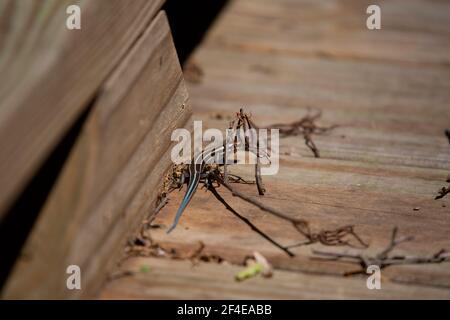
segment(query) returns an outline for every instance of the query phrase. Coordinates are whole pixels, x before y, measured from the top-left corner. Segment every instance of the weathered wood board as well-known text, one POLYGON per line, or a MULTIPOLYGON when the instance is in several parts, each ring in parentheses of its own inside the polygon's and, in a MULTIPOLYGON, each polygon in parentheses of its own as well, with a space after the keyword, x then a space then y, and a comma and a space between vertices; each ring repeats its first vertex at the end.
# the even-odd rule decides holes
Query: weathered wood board
POLYGON ((165 14, 161 12, 148 27, 101 88, 79 138, 39 217, 23 251, 22 258, 17 263, 4 291, 5 298, 61 298, 92 297, 104 280, 107 272, 116 262, 122 252, 121 248, 130 232, 136 228, 140 221, 151 213, 154 207, 161 179, 170 164, 171 133, 173 129, 184 126, 190 116, 190 109, 180 67, 165 14), (82 273, 82 290, 68 290, 66 286, 66 268, 70 265, 79 265, 82 273))
MULTIPOLYGON (((252 114, 254 121, 262 126, 274 123, 289 123, 304 116, 310 108, 324 112, 319 124, 340 126, 326 135, 313 137, 321 153, 321 159, 314 159, 301 137, 281 139, 280 171, 277 175, 264 178, 267 193, 261 201, 295 216, 306 218, 316 230, 352 224, 360 236, 371 244, 366 253, 373 254, 387 246, 393 226, 398 226, 400 235, 414 235, 414 240, 400 245, 394 253, 410 255, 428 256, 443 248, 450 251, 450 197, 433 200, 450 172, 450 145, 443 131, 450 126, 450 55, 450 3, 441 1, 379 1, 382 11, 382 30, 372 32, 366 28, 366 9, 371 1, 303 1, 235 0, 230 3, 190 61, 202 70, 203 77, 188 86, 196 120, 203 120, 205 128, 227 128, 228 118, 242 107, 252 114)), ((313 249, 341 252, 355 249, 326 247, 317 244, 293 249, 297 256, 290 258, 259 236, 225 209, 210 193, 199 189, 186 210, 176 230, 169 235, 165 235, 184 193, 171 193, 171 200, 154 221, 164 228, 151 230, 152 238, 166 249, 174 248, 181 252, 194 250, 202 240, 205 254, 214 254, 233 264, 243 264, 244 257, 256 250, 264 254, 281 275, 270 280, 256 279, 248 285, 232 283, 232 272, 224 271, 222 266, 203 264, 199 268, 171 260, 144 260, 155 273, 122 278, 110 283, 101 296, 105 298, 118 297, 149 298, 163 297, 178 298, 309 298, 447 298, 450 290, 450 264, 395 266, 382 270, 383 284, 394 289, 373 293, 364 286, 365 277, 343 278, 343 272, 355 270, 358 266, 340 262, 324 262, 311 259, 313 249), (309 292, 284 290, 287 283, 300 289, 307 282, 309 292), (223 294, 218 288, 216 281, 225 282, 223 294), (326 282, 331 290, 321 290, 326 282)), ((262 230, 285 245, 304 240, 290 225, 232 196, 225 188, 218 188, 225 200, 262 230)), ((252 168, 236 167, 233 171, 249 179, 253 178, 252 168)), ((239 188, 257 197, 256 187, 240 184, 239 188)), ((144 261, 131 259, 130 264, 136 266, 144 261)))
POLYGON ((163 0, 139 0, 130 2, 118 0, 74 1, 69 0, 23 1, 8 0, 0 3, 0 137, 0 220, 5 211, 68 128, 87 106, 102 83, 124 56, 161 7, 163 0), (67 30, 66 25, 66 7, 77 3, 81 9, 81 30, 67 30))
POLYGON ((229 264, 201 263, 193 267, 191 261, 182 261, 153 258, 134 258, 129 260, 124 264, 123 269, 132 273, 130 276, 122 277, 110 283, 99 297, 103 299, 248 299, 321 299, 325 298, 334 299, 417 299, 424 296, 439 299, 450 299, 450 291, 441 288, 410 286, 387 282, 380 290, 366 290, 366 277, 343 278, 326 275, 315 275, 286 271, 277 271, 272 278, 257 277, 243 282, 234 281, 234 276, 243 268, 229 264))

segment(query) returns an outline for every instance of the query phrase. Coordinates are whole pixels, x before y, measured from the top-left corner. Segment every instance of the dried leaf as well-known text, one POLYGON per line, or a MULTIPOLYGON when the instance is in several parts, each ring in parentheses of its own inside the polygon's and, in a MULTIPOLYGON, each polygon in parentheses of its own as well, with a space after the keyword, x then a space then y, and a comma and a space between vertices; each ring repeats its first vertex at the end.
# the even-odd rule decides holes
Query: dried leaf
POLYGON ((273 274, 273 268, 271 265, 264 256, 260 253, 256 251, 253 254, 255 258, 257 263, 261 264, 263 267, 262 275, 265 277, 271 277, 273 274))

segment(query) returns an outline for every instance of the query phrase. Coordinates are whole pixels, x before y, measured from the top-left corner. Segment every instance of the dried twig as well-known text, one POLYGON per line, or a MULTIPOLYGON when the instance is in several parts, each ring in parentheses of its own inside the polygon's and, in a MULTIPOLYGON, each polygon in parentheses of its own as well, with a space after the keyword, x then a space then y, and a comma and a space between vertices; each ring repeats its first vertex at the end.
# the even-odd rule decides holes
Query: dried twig
POLYGON ((439 263, 447 261, 450 261, 450 253, 442 249, 439 251, 428 257, 404 256, 398 255, 390 256, 391 251, 399 244, 407 241, 411 241, 414 237, 407 237, 397 238, 397 227, 394 227, 392 233, 390 242, 386 248, 374 256, 365 256, 361 254, 349 254, 345 253, 325 252, 316 250, 312 250, 314 254, 324 257, 327 260, 341 260, 359 264, 361 268, 359 270, 351 272, 345 275, 362 273, 366 272, 368 266, 373 265, 377 265, 381 269, 392 265, 411 264, 420 264, 439 263))
MULTIPOLYGON (((261 175, 260 152, 259 154, 259 151, 260 147, 259 138, 257 138, 257 147, 256 145, 257 151, 256 157, 255 174, 255 179, 257 186, 258 192, 260 195, 264 195, 265 191, 266 191, 263 185, 261 175)), ((241 117, 243 117, 247 129, 256 129, 253 124, 250 120, 248 116, 248 115, 243 113, 243 109, 241 109, 240 112, 241 117)), ((245 142, 248 144, 248 141, 245 142)))
POLYGON ((360 246, 364 248, 368 246, 355 232, 352 225, 339 228, 335 230, 323 230, 318 233, 311 232, 308 221, 304 219, 292 217, 279 210, 266 205, 261 202, 260 201, 237 190, 227 183, 218 174, 215 178, 231 192, 233 196, 236 196, 254 205, 262 210, 272 214, 293 224, 297 231, 307 238, 307 241, 283 248, 291 248, 303 245, 319 242, 328 246, 352 245, 348 240, 344 240, 349 236, 351 236, 357 241, 360 246))
POLYGON ((435 198, 435 200, 440 199, 444 197, 448 194, 450 193, 450 185, 447 187, 443 187, 438 191, 438 195, 435 198))
POLYGON ((299 120, 288 124, 274 124, 267 127, 269 129, 278 128, 282 137, 295 136, 299 135, 303 135, 306 146, 311 150, 316 158, 320 158, 320 153, 312 138, 313 134, 320 135, 326 133, 338 127, 337 125, 326 127, 318 126, 316 122, 321 116, 321 111, 319 111, 314 115, 308 114, 299 120))
POLYGON ((257 182, 253 181, 248 181, 237 175, 228 173, 228 181, 233 183, 248 184, 254 184, 257 182))
MULTIPOLYGON (((444 197, 448 194, 450 193, 450 185, 446 187, 442 187, 438 192, 438 194, 435 198, 435 200, 440 199, 444 197)), ((447 178, 446 182, 449 183, 450 183, 450 174, 447 178)))
POLYGON ((208 254, 204 254, 205 244, 201 241, 199 241, 198 246, 192 250, 186 251, 181 251, 174 248, 166 248, 161 246, 160 244, 153 240, 148 230, 149 228, 154 227, 148 221, 144 221, 141 226, 138 235, 128 241, 128 245, 125 249, 125 254, 124 259, 132 256, 157 257, 161 257, 178 260, 190 260, 194 266, 200 261, 221 263, 224 259, 218 255, 208 254))
MULTIPOLYGON (((252 228, 256 232, 267 240, 290 256, 295 255, 288 249, 299 246, 319 242, 325 245, 332 246, 352 245, 348 239, 350 237, 356 241, 360 247, 367 247, 367 245, 355 232, 353 226, 346 226, 333 230, 323 230, 315 234, 310 230, 308 220, 293 217, 279 210, 266 205, 252 197, 245 194, 237 190, 231 186, 229 179, 231 177, 231 182, 248 183, 237 175, 231 175, 227 170, 227 165, 228 159, 225 157, 223 174, 220 170, 218 165, 206 165, 203 170, 202 175, 206 186, 214 195, 226 208, 252 228), (234 210, 218 193, 214 184, 223 185, 234 195, 273 215, 292 223, 296 230, 306 238, 306 241, 292 245, 288 247, 281 245, 256 227, 247 219, 234 210)), ((311 134, 315 133, 320 134, 332 129, 328 128, 320 127, 315 124, 315 120, 320 117, 320 113, 313 116, 308 116, 300 120, 289 125, 274 125, 270 127, 281 127, 282 134, 287 135, 295 135, 301 133, 310 140, 311 134)), ((245 130, 258 129, 260 128, 253 123, 249 116, 241 109, 236 115, 236 119, 231 122, 229 128, 238 134, 234 136, 234 155, 237 151, 238 138, 239 130, 244 130, 245 143, 245 151, 253 151, 254 146, 249 140, 245 130)), ((187 170, 187 166, 180 165, 174 167, 165 180, 164 196, 174 190, 182 188, 184 175, 187 170)), ((255 166, 255 181, 260 195, 264 194, 265 190, 262 183, 260 164, 259 159, 260 155, 259 150, 259 137, 256 137, 256 152, 257 162, 255 166)), ((166 197, 161 197, 161 200, 156 210, 157 212, 166 202, 166 197)), ((225 146, 231 145, 227 142, 229 142, 230 137, 226 137, 225 146)), ((313 146, 316 150, 314 143, 310 142, 309 146, 313 146)))
MULTIPOLYGON (((258 129, 256 125, 252 122, 247 114, 241 109, 236 115, 236 119, 230 125, 230 129, 234 129, 238 134, 240 129, 244 130, 244 133, 248 133, 253 129, 258 129)), ((265 191, 266 191, 263 185, 261 176, 260 145, 259 137, 256 137, 256 153, 255 176, 255 180, 257 188, 259 195, 264 195, 265 191)), ((250 151, 252 146, 248 135, 246 134, 244 136, 244 146, 246 151, 250 151)), ((237 136, 235 136, 235 146, 237 143, 237 136)), ((225 181, 227 181, 227 175, 225 170, 225 175, 225 181)), ((236 154, 236 148, 235 151, 236 154)))

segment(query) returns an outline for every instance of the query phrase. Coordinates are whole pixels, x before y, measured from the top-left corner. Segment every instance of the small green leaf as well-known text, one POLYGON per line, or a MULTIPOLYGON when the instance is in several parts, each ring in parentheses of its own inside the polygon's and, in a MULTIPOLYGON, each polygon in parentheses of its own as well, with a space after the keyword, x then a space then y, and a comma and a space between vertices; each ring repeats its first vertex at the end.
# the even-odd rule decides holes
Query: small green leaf
POLYGON ((140 272, 142 273, 146 273, 150 272, 150 266, 148 265, 142 265, 140 268, 140 272))
POLYGON ((242 281, 246 279, 252 278, 256 276, 263 271, 264 268, 262 264, 258 263, 254 263, 239 272, 235 275, 235 279, 238 281, 242 281))

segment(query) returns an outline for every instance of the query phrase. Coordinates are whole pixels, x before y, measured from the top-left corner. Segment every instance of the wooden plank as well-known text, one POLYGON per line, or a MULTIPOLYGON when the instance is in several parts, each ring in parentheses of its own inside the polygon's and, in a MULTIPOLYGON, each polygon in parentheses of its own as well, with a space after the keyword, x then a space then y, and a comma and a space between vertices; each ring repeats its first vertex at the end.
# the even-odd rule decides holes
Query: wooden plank
MULTIPOLYGON (((431 5, 419 0, 405 4, 401 1, 382 1, 383 27, 380 31, 370 31, 365 28, 365 9, 369 3, 365 1, 281 1, 277 2, 263 1, 233 2, 223 17, 210 32, 203 45, 194 58, 204 72, 202 84, 189 87, 199 114, 208 119, 211 113, 235 111, 237 105, 244 105, 257 115, 261 125, 302 117, 308 107, 324 110, 324 124, 337 124, 341 126, 333 135, 315 138, 326 158, 445 169, 450 169, 448 142, 443 133, 450 121, 448 110, 450 72, 447 61, 448 43, 445 28, 450 27, 447 11, 448 3, 435 2, 431 5)), ((310 156, 309 151, 303 147, 300 140, 298 144, 288 141, 292 155, 310 156)), ((211 122, 211 126, 216 126, 218 122, 211 122)))
POLYGON ((102 299, 177 299, 181 298, 186 299, 400 299, 449 299, 450 291, 436 288, 403 285, 390 282, 388 278, 382 278, 382 290, 367 290, 365 277, 346 278, 329 276, 321 276, 284 271, 276 271, 272 278, 257 277, 243 282, 235 282, 234 277, 243 267, 228 264, 202 263, 192 267, 191 262, 152 258, 132 258, 120 270, 133 272, 132 276, 127 276, 111 281, 105 288, 100 297, 102 299), (140 271, 144 266, 147 272, 140 271), (180 296, 180 287, 183 289, 180 296))
MULTIPOLYGON (((374 254, 384 248, 388 243, 392 226, 399 226, 402 235, 415 235, 415 241, 403 244, 395 253, 411 255, 426 255, 449 246, 448 232, 450 225, 448 214, 449 199, 443 200, 447 207, 433 200, 432 192, 440 186, 438 171, 434 178, 428 175, 429 170, 404 167, 395 167, 337 161, 306 159, 295 161, 282 159, 277 176, 264 178, 267 193, 261 200, 266 204, 283 210, 287 213, 310 221, 313 230, 330 229, 351 224, 356 225, 356 230, 370 245, 368 252, 374 254), (420 210, 414 211, 417 206, 420 210)), ((307 272, 338 275, 354 270, 357 266, 347 264, 311 261, 311 249, 341 251, 349 248, 328 248, 318 244, 292 249, 299 256, 291 258, 259 236, 225 209, 210 193, 197 192, 175 231, 169 235, 165 233, 182 198, 182 194, 172 193, 170 202, 157 217, 155 223, 164 227, 151 231, 152 237, 166 249, 193 250, 200 241, 204 243, 206 253, 218 255, 231 263, 242 263, 243 259, 255 250, 262 252, 277 268, 307 272)), ((259 228, 284 245, 294 244, 305 240, 289 224, 231 196, 229 192, 221 189, 220 193, 229 204, 259 228)), ((447 265, 434 265, 428 272, 434 271, 427 281, 430 286, 437 281, 450 289, 450 272, 447 265)), ((247 179, 252 180, 252 169, 234 168, 233 172, 247 179)), ((242 190, 257 197, 257 193, 254 186, 237 186, 242 190)), ((393 274, 400 275, 402 270, 393 266, 393 274)), ((419 274, 424 266, 414 266, 419 274)))
POLYGON ((185 124, 190 115, 187 94, 182 78, 181 70, 171 37, 170 30, 165 13, 160 13, 142 35, 119 66, 102 87, 92 111, 55 187, 38 219, 34 229, 26 244, 23 255, 28 258, 19 260, 7 284, 4 295, 9 298, 37 298, 92 297, 100 286, 108 269, 114 264, 129 232, 135 228, 142 218, 150 213, 155 204, 161 177, 170 164, 171 131, 185 124), (67 291, 65 268, 72 264, 80 266, 82 271, 82 290, 67 291))
POLYGON ((448 18, 449 3, 435 0, 432 4, 424 4, 424 0, 411 0, 406 6, 402 0, 383 0, 376 3, 382 8, 382 28, 379 32, 366 29, 366 8, 373 2, 355 0, 329 1, 325 0, 313 1, 288 1, 252 0, 247 2, 237 2, 229 6, 227 13, 234 19, 224 19, 213 29, 203 46, 226 48, 230 47, 242 51, 265 52, 305 58, 310 57, 320 57, 324 59, 355 60, 365 60, 375 62, 386 62, 404 64, 420 64, 426 66, 448 68, 449 58, 447 54, 450 44, 448 40, 450 22, 448 18))
POLYGON ((162 0, 139 0, 129 3, 119 0, 77 1, 61 0, 33 1, 11 1, 2 1, 0 40, 0 77, 2 85, 0 89, 0 148, 2 152, 0 158, 0 217, 11 202, 62 135, 86 106, 102 83, 146 27, 162 4, 162 0), (67 30, 66 25, 66 7, 72 4, 79 4, 81 8, 81 30, 67 30))
MULTIPOLYGON (((444 132, 450 122, 448 110, 450 71, 448 67, 448 28, 450 24, 448 3, 439 1, 381 1, 383 30, 369 32, 365 27, 367 1, 302 1, 236 0, 231 2, 191 59, 202 71, 202 79, 188 85, 196 120, 203 120, 203 128, 226 128, 228 118, 243 105, 259 125, 293 121, 305 115, 309 107, 324 111, 319 124, 341 126, 326 135, 313 137, 323 157, 314 159, 301 137, 282 138, 280 170, 276 176, 264 178, 267 193, 260 201, 293 215, 308 219, 315 231, 353 224, 357 232, 371 245, 365 254, 375 254, 387 245, 393 226, 398 226, 401 235, 413 235, 415 239, 398 247, 394 253, 427 256, 443 248, 449 250, 450 198, 434 201, 437 190, 444 185, 450 168, 450 149, 444 132)), ((345 292, 344 297, 364 298, 372 294, 361 282, 362 278, 344 279, 341 274, 359 267, 349 264, 311 260, 311 249, 354 252, 354 249, 325 247, 317 244, 293 249, 297 256, 290 259, 232 215, 209 193, 198 190, 184 213, 176 230, 168 236, 164 231, 171 223, 183 194, 173 192, 170 203, 160 212, 155 222, 164 228, 150 230, 153 239, 164 248, 185 252, 194 250, 202 240, 205 254, 218 255, 231 264, 242 264, 244 257, 256 250, 264 254, 278 271, 288 272, 312 282, 311 294, 286 294, 283 288, 295 278, 270 282, 268 291, 247 289, 237 284, 225 285, 224 294, 213 284, 224 279, 220 268, 206 264, 198 273, 177 262, 148 260, 175 272, 162 273, 157 266, 154 276, 138 276, 119 280, 103 293, 103 297, 160 297, 183 298, 181 288, 189 288, 186 293, 195 298, 244 297, 279 297, 339 297, 339 292, 345 292), (353 281, 358 284, 351 293, 346 291, 353 281), (331 292, 319 292, 325 285, 332 287, 331 292)), ((396 266, 383 270, 382 275, 405 289, 380 291, 377 298, 438 298, 448 296, 450 272, 447 264, 396 266)), ((219 191, 231 206, 276 240, 286 245, 304 240, 290 225, 230 195, 228 191, 219 187, 219 191)), ((252 168, 234 167, 233 171, 251 180, 252 168)), ((239 189, 258 197, 255 186, 239 185, 239 189)))
MULTIPOLYGON (((399 65, 377 64, 365 61, 330 61, 322 59, 305 59, 267 53, 242 52, 235 50, 204 48, 194 57, 200 62, 205 74, 202 84, 190 86, 190 90, 195 100, 199 116, 206 120, 216 112, 231 113, 233 106, 244 105, 258 117, 258 122, 263 125, 299 118, 306 114, 308 107, 323 110, 323 125, 337 124, 341 126, 333 134, 315 138, 327 158, 349 160, 374 161, 379 163, 433 168, 450 169, 448 141, 443 133, 450 121, 445 101, 450 98, 450 94, 447 89, 450 84, 450 70, 399 65), (213 103, 216 109, 209 108, 213 103)), ((297 139, 287 139, 292 154, 310 157, 310 152, 304 148, 301 140, 297 139), (291 140, 299 142, 290 144, 291 140)), ((210 126, 224 125, 218 121, 212 121, 210 126)))

